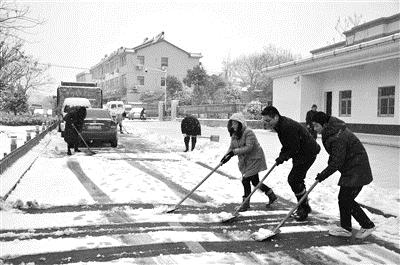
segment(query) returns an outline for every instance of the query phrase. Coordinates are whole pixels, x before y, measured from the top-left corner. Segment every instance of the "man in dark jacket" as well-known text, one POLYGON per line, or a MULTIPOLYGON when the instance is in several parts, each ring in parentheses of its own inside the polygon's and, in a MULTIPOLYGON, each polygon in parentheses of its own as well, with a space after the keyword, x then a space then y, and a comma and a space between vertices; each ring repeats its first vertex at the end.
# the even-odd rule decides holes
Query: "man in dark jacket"
MULTIPOLYGON (((272 127, 277 133, 282 146, 279 156, 276 160, 276 164, 279 165, 292 158, 293 166, 288 177, 288 182, 298 201, 301 199, 306 192, 305 182, 304 182, 307 172, 314 162, 320 150, 320 147, 306 128, 299 123, 285 116, 281 116, 278 110, 272 106, 267 106, 262 112, 263 120, 268 127, 272 127)), ((307 219, 308 215, 311 211, 307 197, 298 208, 295 217, 298 221, 303 221, 307 219)))
POLYGON ((86 116, 86 108, 84 107, 72 107, 68 109, 68 113, 66 114, 64 118, 65 122, 65 130, 64 139, 67 143, 67 153, 68 155, 72 155, 71 150, 73 147, 75 152, 81 152, 78 148, 80 142, 80 138, 78 134, 82 131, 83 126, 83 122, 86 116))
POLYGON ((189 143, 191 137, 192 146, 191 150, 193 151, 195 147, 197 140, 197 135, 201 135, 201 127, 200 123, 198 119, 192 115, 188 115, 182 120, 181 125, 181 133, 185 135, 184 139, 185 147, 186 147, 185 151, 186 153, 189 149, 189 143))
POLYGON ((368 236, 375 230, 375 226, 355 200, 363 186, 372 182, 372 174, 367 153, 359 139, 348 129, 343 121, 337 118, 327 115, 323 112, 318 112, 312 119, 314 127, 317 132, 322 134, 322 142, 329 156, 328 165, 322 172, 317 175, 316 180, 321 182, 338 170, 341 174, 338 185, 340 186, 338 198, 340 214, 340 226, 330 230, 329 234, 335 236, 348 237, 352 236, 352 228, 351 221, 352 215, 362 228, 355 236, 357 238, 364 238, 368 236))
POLYGON ((317 112, 317 105, 313 104, 311 108, 312 109, 308 111, 306 115, 306 126, 309 131, 314 138, 315 139, 317 139, 317 133, 314 129, 312 122, 312 118, 317 112))

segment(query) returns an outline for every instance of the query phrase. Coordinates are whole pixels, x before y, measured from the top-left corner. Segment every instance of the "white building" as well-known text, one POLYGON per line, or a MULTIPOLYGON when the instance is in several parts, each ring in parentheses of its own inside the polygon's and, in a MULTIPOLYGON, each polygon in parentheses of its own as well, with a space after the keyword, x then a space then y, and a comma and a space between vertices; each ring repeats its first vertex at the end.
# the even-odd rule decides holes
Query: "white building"
POLYGON ((380 18, 357 26, 344 33, 346 40, 339 43, 311 51, 312 57, 266 68, 267 73, 273 80, 273 103, 283 115, 288 116, 300 122, 305 122, 305 117, 312 104, 317 104, 319 110, 340 118, 346 122, 353 131, 367 133, 400 135, 400 119, 399 115, 400 99, 399 87, 400 57, 400 13, 392 16, 380 18))
POLYGON ((108 56, 107 55, 97 64, 90 69, 92 81, 97 83, 103 90, 103 96, 105 101, 116 100, 121 100, 127 102, 138 102, 142 93, 150 91, 158 91, 165 92, 165 79, 168 74, 177 77, 181 82, 188 72, 186 71, 200 64, 199 60, 203 56, 199 53, 189 53, 167 41, 164 38, 163 32, 151 39, 147 39, 141 44, 132 48, 126 48, 122 47, 108 56))

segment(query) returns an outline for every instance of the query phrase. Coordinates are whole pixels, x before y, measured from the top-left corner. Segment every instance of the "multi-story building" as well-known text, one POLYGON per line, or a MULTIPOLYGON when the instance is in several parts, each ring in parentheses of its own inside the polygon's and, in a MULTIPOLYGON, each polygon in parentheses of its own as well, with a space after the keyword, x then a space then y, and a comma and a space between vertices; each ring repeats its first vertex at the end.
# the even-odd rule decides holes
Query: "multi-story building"
POLYGON ((79 73, 76 75, 76 81, 79 82, 92 82, 92 77, 90 73, 86 71, 79 73))
POLYGON ((188 70, 200 64, 200 58, 203 56, 199 53, 190 53, 172 44, 164 39, 164 32, 151 39, 147 39, 141 44, 133 48, 126 48, 122 47, 111 54, 105 57, 97 64, 89 69, 93 82, 97 82, 99 86, 103 89, 103 96, 105 101, 116 100, 121 100, 127 102, 135 102, 140 101, 140 95, 147 91, 160 91, 165 93, 166 80, 166 76, 176 76, 181 82, 186 75, 188 70))

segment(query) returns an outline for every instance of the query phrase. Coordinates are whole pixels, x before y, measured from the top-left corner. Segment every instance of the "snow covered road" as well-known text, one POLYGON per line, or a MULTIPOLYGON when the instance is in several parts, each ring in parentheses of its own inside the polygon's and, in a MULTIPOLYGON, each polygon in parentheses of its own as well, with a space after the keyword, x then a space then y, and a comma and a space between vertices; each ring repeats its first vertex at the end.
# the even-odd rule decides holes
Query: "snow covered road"
MULTIPOLYGON (((220 142, 212 142, 201 139, 195 151, 183 154, 183 139, 180 134, 178 122, 141 122, 124 122, 129 134, 120 135, 118 148, 94 148, 97 154, 91 157, 83 153, 66 156, 65 144, 58 134, 51 134, 50 142, 2 206, 0 238, 0 258, 6 263, 34 262, 38 264, 74 263, 155 264, 262 264, 270 263, 297 264, 398 264, 400 260, 399 235, 399 218, 382 216, 369 213, 378 227, 374 236, 363 241, 355 239, 341 239, 328 236, 327 231, 331 225, 337 221, 337 195, 331 191, 337 189, 336 180, 318 185, 310 196, 313 211, 308 222, 298 223, 290 219, 281 229, 281 233, 268 242, 257 242, 250 239, 250 234, 260 229, 276 225, 294 205, 292 195, 284 177, 279 177, 287 172, 289 166, 278 167, 265 182, 273 188, 280 197, 276 205, 266 210, 266 195, 256 192, 252 198, 251 210, 245 213, 231 224, 220 224, 221 213, 231 213, 241 200, 242 189, 235 159, 215 172, 175 213, 167 214, 165 210, 174 205, 210 172, 210 168, 216 166, 227 148, 229 139, 222 133, 220 142), (23 202, 36 201, 39 207, 16 209, 11 206, 19 200, 23 202)), ((268 165, 272 165, 274 156, 279 147, 275 142, 274 135, 258 132, 261 136, 268 165)), ((392 194, 381 209, 385 207, 399 209, 398 197, 392 194)), ((202 135, 216 134, 220 129, 205 127, 202 135)), ((312 171, 317 171, 327 162, 322 158, 312 171)), ((380 188, 363 189, 366 197, 380 188)), ((313 182, 314 177, 310 177, 308 184, 313 182)), ((362 195, 359 201, 364 203, 362 195)))

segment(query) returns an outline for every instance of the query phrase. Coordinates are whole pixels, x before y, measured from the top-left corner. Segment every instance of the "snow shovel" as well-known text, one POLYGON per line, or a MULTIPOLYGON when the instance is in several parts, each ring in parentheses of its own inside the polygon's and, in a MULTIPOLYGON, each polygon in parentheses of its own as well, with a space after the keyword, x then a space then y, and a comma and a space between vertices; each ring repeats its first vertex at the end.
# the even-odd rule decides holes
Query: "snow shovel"
POLYGON ((72 122, 72 127, 74 128, 78 135, 81 139, 89 151, 90 153, 90 155, 93 155, 97 153, 93 151, 92 151, 86 142, 83 138, 82 136, 77 129, 73 123, 72 122))
POLYGON ((243 205, 247 203, 250 199, 254 192, 260 188, 263 182, 268 176, 276 166, 276 162, 267 173, 260 181, 259 184, 257 184, 253 190, 246 198, 242 203, 235 211, 231 216, 224 216, 224 219, 220 222, 225 223, 227 223, 232 222, 235 218, 239 216, 239 211, 243 205))
POLYGON ((212 136, 207 137, 209 136, 197 136, 200 138, 206 138, 211 140, 209 141, 218 142, 219 142, 219 135, 210 135, 212 136))
POLYGON ((219 167, 223 165, 223 164, 221 161, 203 180, 198 184, 180 201, 171 209, 166 211, 166 213, 171 213, 175 211, 183 202, 184 201, 197 189, 200 185, 216 171, 219 167))
POLYGON ((261 228, 258 232, 252 233, 251 238, 257 241, 263 241, 272 237, 280 233, 279 229, 287 220, 299 206, 307 197, 308 195, 314 188, 319 182, 317 179, 312 186, 309 189, 302 197, 300 200, 291 210, 279 224, 272 230, 267 229, 263 229, 261 228))

